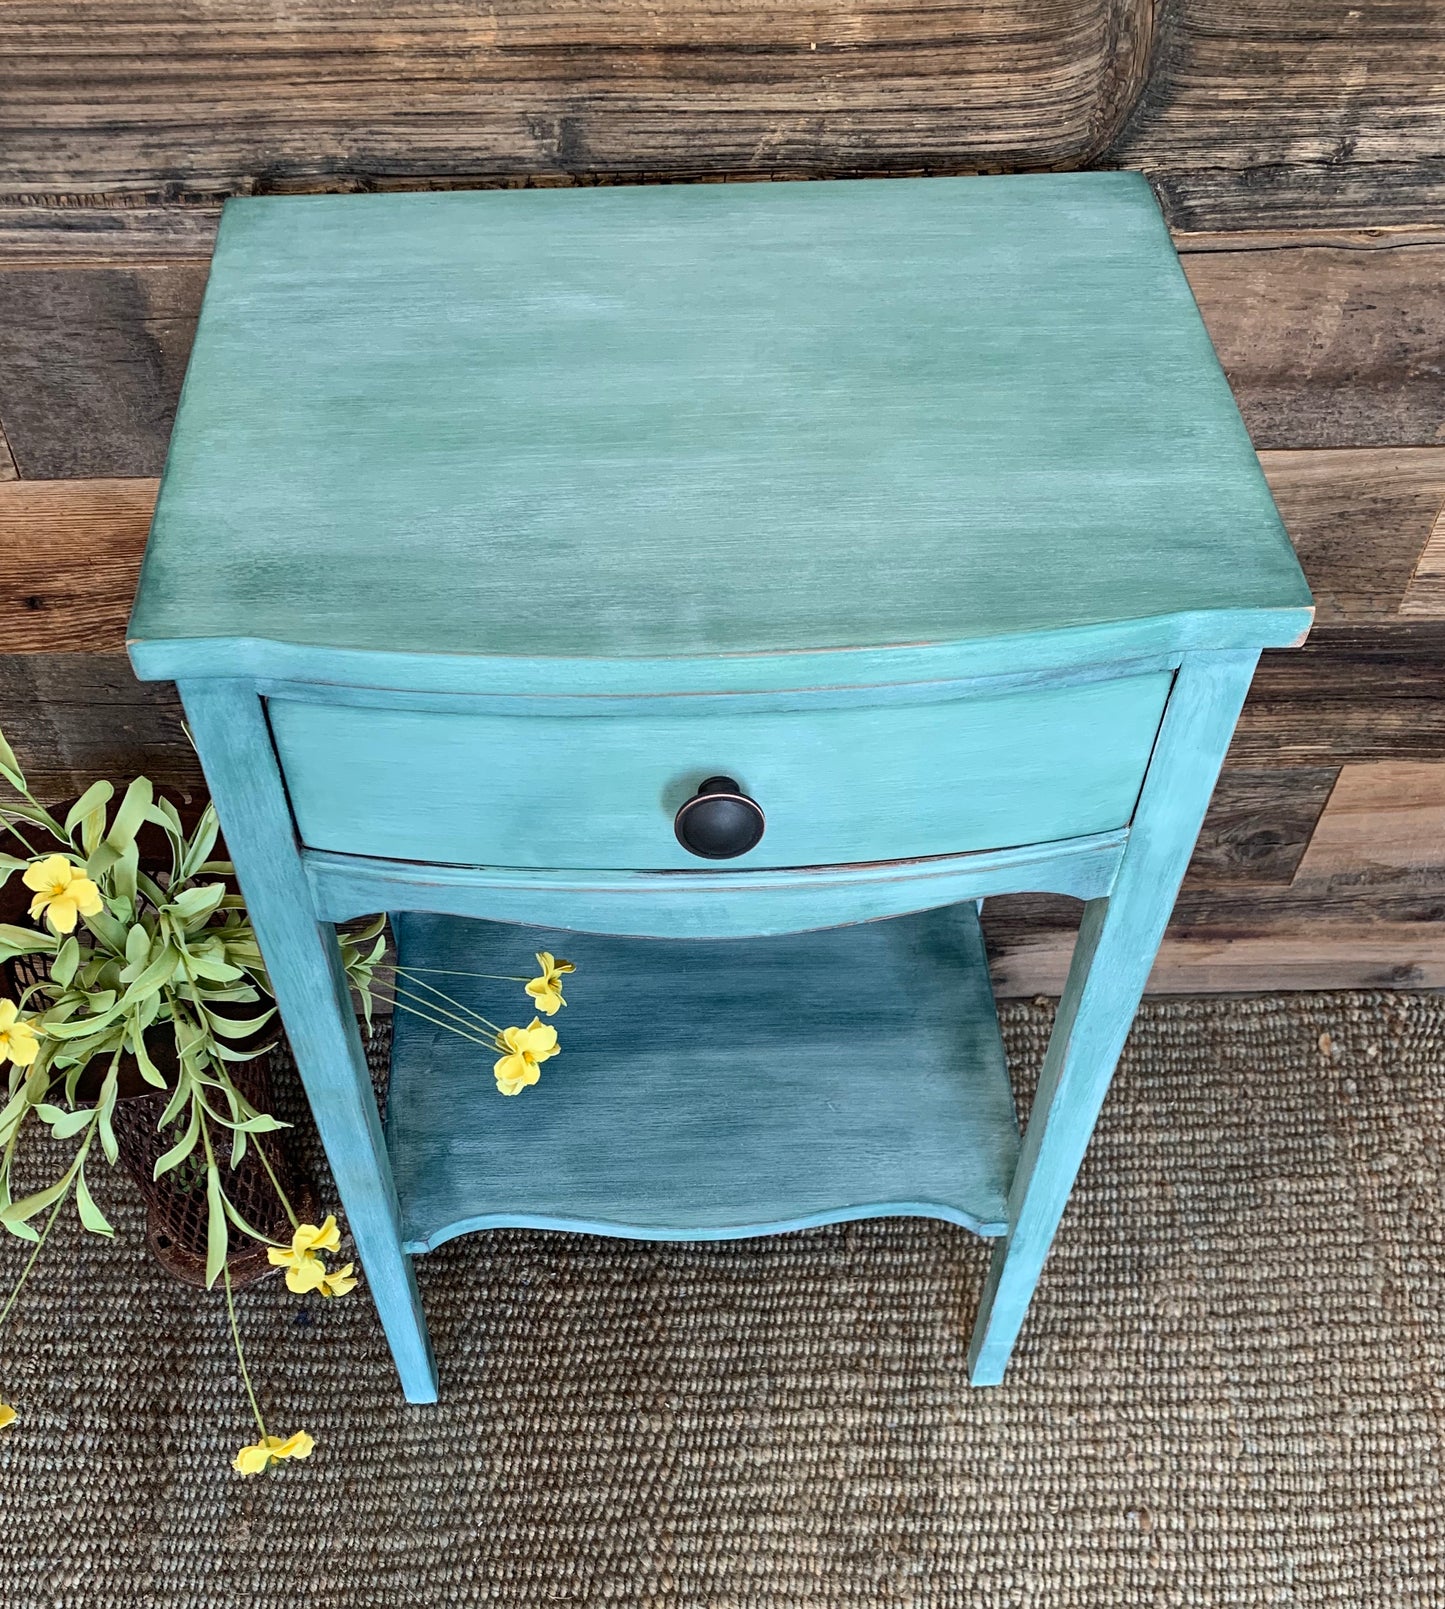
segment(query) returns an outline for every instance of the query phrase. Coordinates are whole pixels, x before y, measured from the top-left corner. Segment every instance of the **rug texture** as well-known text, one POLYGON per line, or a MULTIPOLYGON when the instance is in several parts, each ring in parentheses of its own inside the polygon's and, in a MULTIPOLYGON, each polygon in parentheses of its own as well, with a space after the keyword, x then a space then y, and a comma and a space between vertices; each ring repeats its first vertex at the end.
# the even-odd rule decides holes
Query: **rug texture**
MULTIPOLYGON (((251 1432, 219 1302, 171 1284, 146 1258, 141 1215, 119 1179, 101 1197, 122 1231, 116 1246, 59 1233, 0 1349, 0 1393, 20 1414, 0 1439, 0 1598, 9 1609, 165 1606, 621 1605, 761 1609, 1339 1605, 1351 1609, 1445 1603, 1441 1445, 1445 1427, 1445 1000, 1433 995, 1333 995, 1150 1003, 1137 1024, 1005 1386, 977 1393, 966 1384, 965 1347, 988 1250, 963 1230, 917 1221, 881 1221, 725 1246, 663 1246, 515 1232, 455 1241, 419 1265, 443 1382, 439 1408, 405 1406, 365 1290, 330 1304, 268 1281, 239 1301, 253 1368, 274 1432, 311 1431, 312 1459, 248 1481, 228 1461, 251 1432)), ((1044 1002, 1004 1007, 1005 1037, 1025 1104, 1051 1021, 1044 1002)), ((0 1248, 0 1277, 19 1267, 14 1242, 0 1248)))

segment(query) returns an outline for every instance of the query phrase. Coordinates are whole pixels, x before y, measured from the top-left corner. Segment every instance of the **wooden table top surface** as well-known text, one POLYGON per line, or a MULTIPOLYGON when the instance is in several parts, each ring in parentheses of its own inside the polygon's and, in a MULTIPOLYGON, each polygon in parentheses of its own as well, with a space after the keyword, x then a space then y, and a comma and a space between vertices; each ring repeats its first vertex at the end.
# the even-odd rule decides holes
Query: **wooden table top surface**
POLYGON ((1058 633, 1107 631, 1117 651, 1292 641, 1309 625, 1310 596, 1145 180, 1116 174, 241 199, 227 204, 131 626, 131 652, 143 675, 344 667, 357 654, 541 662, 778 659, 810 650, 905 654, 940 645, 982 645, 1006 669, 1014 646, 1058 633))

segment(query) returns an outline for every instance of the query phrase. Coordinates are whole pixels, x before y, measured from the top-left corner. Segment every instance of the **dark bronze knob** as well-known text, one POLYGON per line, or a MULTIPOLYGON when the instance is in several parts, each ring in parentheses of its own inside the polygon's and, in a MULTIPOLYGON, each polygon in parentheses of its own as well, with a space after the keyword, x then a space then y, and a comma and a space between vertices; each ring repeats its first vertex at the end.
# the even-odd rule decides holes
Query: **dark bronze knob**
POLYGON ((740 791, 738 782, 728 776, 710 777, 700 784, 696 794, 680 807, 675 818, 675 832, 678 840, 689 853, 703 858, 726 859, 743 855, 755 847, 764 835, 765 814, 755 801, 740 791))

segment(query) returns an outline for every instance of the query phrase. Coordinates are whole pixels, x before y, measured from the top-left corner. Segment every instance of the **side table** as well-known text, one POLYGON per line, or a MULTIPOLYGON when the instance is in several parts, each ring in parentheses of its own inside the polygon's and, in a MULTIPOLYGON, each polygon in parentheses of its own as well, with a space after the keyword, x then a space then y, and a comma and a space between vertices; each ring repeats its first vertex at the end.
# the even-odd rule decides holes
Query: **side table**
POLYGON ((434 1401, 438 1386, 412 1259, 456 1233, 503 1225, 705 1240, 896 1212, 944 1217, 996 1242, 969 1355, 975 1385, 1000 1381, 1138 1003, 1260 650, 1302 641, 1312 602, 1148 187, 1136 174, 253 199, 227 203, 139 588, 128 647, 140 676, 177 680, 301 1073, 407 1398, 434 1401), (385 909, 407 964, 513 974, 543 947, 575 959, 560 1059, 518 1099, 497 1094, 488 1050, 399 1017, 385 1130, 376 1109, 332 924, 385 909), (1026 1131, 1017 1129, 974 902, 1006 891, 1058 892, 1084 901, 1080 935, 1026 1131))

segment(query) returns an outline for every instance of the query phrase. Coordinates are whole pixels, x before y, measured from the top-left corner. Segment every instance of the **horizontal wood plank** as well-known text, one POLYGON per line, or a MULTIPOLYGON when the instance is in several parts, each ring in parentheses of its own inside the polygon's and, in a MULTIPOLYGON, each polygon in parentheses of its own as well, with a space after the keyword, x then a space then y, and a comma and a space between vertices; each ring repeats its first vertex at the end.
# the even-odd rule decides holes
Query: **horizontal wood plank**
POLYGON ((1265 474, 1314 594, 1319 625, 1389 619, 1402 612, 1424 617, 1445 613, 1445 587, 1432 599, 1434 553, 1440 552, 1441 581, 1445 581, 1445 447, 1266 452, 1260 455, 1265 474), (1433 527, 1438 532, 1435 549, 1429 547, 1433 527))
POLYGON ((1187 253, 1182 261, 1257 449, 1445 446, 1445 299, 1438 291, 1445 278, 1445 245, 1404 245, 1385 250, 1314 246, 1187 253))
POLYGON ((1078 166, 1113 139, 1142 84, 1152 23, 1146 0, 938 0, 872 0, 863 7, 822 0, 801 8, 766 0, 661 0, 642 9, 626 0, 504 0, 481 9, 462 0, 422 0, 403 8, 382 0, 303 0, 277 9, 224 0, 114 0, 82 12, 57 0, 21 0, 6 7, 5 99, 0 104, 0 195, 208 196, 279 189, 615 178, 990 170, 1078 166))
POLYGON ((13 561, 0 567, 0 612, 5 620, 4 649, 11 654, 65 651, 114 652, 121 651, 158 485, 155 479, 15 481, 0 485, 0 547, 13 561))
POLYGON ((157 475, 161 469, 198 314, 207 269, 199 263, 69 269, 13 268, 0 272, 0 415, 21 477, 33 479, 157 475))
POLYGON ((1148 86, 1108 159, 1149 173, 1177 227, 1192 229, 1427 223, 1445 219, 1445 155, 1439 134, 1445 119, 1445 32, 1434 0, 1272 0, 1184 0, 1159 7, 1155 58, 1148 86))
POLYGON ((199 765, 183 728, 179 702, 171 684, 138 682, 123 653, 66 652, 46 654, 0 654, 0 729, 7 734, 39 796, 53 801, 72 797, 97 776, 119 781, 144 772, 158 783, 193 795, 203 788, 199 765))

